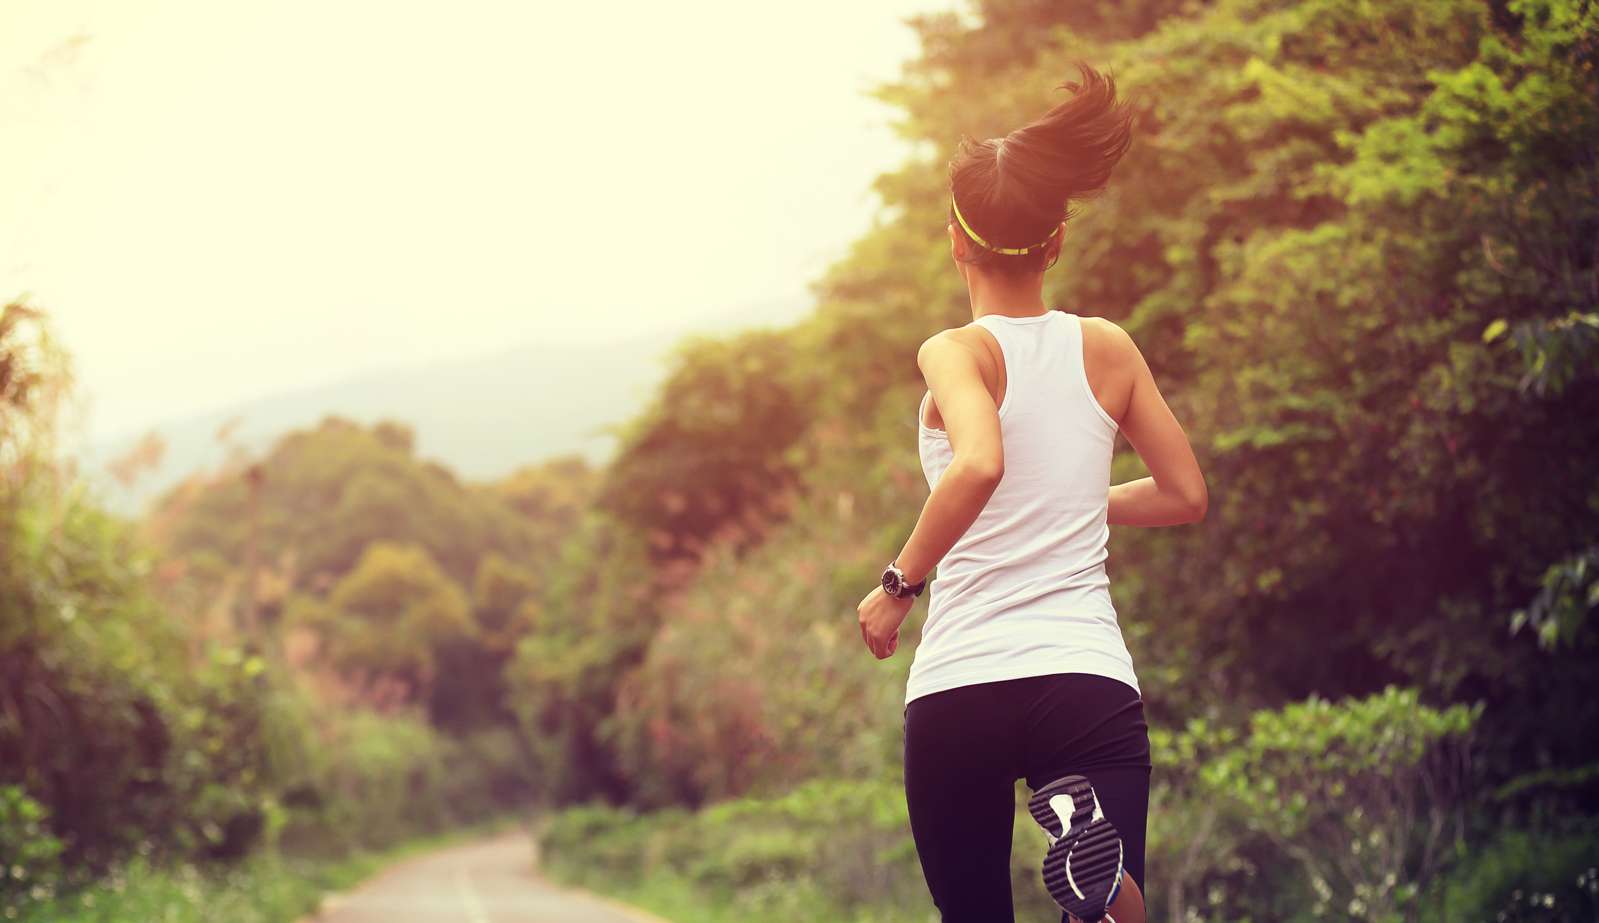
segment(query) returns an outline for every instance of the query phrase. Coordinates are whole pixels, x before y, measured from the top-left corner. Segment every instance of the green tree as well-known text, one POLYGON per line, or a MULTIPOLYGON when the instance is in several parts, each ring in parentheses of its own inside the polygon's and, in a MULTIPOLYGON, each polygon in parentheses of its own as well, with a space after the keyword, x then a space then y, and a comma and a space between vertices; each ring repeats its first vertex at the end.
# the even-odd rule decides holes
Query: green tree
POLYGON ((295 590, 321 593, 351 570, 372 542, 409 543, 423 548, 458 584, 472 581, 481 558, 490 551, 524 559, 553 552, 559 529, 520 514, 506 504, 496 487, 463 484, 447 469, 414 456, 409 428, 387 421, 368 428, 337 418, 328 418, 315 428, 286 434, 255 465, 262 477, 258 520, 249 514, 249 488, 244 478, 232 470, 201 476, 168 492, 152 517, 155 534, 174 558, 209 552, 234 562, 245 562, 252 526, 256 529, 262 563, 286 576, 295 590))
POLYGON ((679 348, 676 364, 653 404, 623 429, 619 452, 602 477, 597 505, 649 538, 654 558, 661 560, 698 556, 712 542, 731 539, 747 546, 756 543, 773 517, 780 518, 800 467, 794 448, 811 417, 806 380, 794 362, 785 336, 756 330, 724 340, 692 338, 679 348))
POLYGON ((438 650, 454 641, 472 636, 474 629, 467 597, 421 546, 379 542, 368 546, 355 568, 340 580, 312 622, 323 638, 330 663, 365 686, 395 684, 409 701, 424 701, 437 678, 438 650))
POLYGON ((539 584, 534 572, 492 552, 479 564, 471 599, 472 631, 445 641, 436 649, 437 674, 428 699, 428 712, 436 726, 458 732, 515 724, 515 715, 509 706, 503 674, 518 641, 538 630, 539 584))

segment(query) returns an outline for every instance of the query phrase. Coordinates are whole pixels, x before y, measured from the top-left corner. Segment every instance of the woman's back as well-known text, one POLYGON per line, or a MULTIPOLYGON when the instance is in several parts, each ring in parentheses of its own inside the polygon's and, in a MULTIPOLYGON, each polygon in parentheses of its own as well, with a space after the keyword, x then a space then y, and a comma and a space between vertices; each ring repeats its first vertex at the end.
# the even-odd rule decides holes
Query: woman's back
MULTIPOLYGON (((1110 596, 1106 571, 1110 466, 1118 426, 1093 395, 1085 369, 1081 317, 1066 312, 1050 311, 1034 316, 983 315, 974 320, 996 338, 1003 358, 1005 388, 998 408, 1005 459, 1003 478, 974 522, 941 561, 929 588, 929 612, 910 672, 905 701, 954 686, 1062 672, 1096 673, 1139 687, 1110 596)), ((946 433, 926 425, 918 409, 918 441, 923 471, 932 488, 954 457, 946 433)))

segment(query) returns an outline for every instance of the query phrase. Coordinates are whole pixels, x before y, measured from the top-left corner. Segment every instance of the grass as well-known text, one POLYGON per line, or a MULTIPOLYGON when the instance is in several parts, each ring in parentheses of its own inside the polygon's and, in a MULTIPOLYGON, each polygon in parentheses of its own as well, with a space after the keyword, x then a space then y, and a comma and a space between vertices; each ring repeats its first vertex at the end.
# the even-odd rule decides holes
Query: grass
POLYGON ((188 865, 160 869, 138 859, 91 887, 32 906, 12 919, 23 923, 293 923, 315 910, 326 895, 352 888, 379 871, 402 859, 508 828, 513 821, 502 820, 469 826, 449 833, 416 838, 388 849, 360 852, 332 862, 291 857, 264 852, 235 865, 215 868, 188 865))
MULTIPOLYGON (((747 923, 752 919, 780 920, 784 923, 933 923, 937 916, 920 907, 898 910, 884 906, 839 908, 835 901, 812 885, 776 879, 765 885, 758 884, 735 891, 711 891, 688 879, 667 874, 656 874, 636 883, 618 884, 585 878, 580 886, 678 923, 747 923)), ((577 886, 578 881, 562 881, 577 886)), ((565 877, 552 875, 558 881, 565 877)))

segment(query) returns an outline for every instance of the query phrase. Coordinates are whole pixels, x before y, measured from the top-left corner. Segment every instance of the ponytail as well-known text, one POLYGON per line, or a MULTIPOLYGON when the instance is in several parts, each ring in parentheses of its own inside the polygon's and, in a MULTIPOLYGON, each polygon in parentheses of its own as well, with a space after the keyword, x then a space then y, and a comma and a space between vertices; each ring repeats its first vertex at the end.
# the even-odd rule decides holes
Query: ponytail
POLYGON ((963 138, 958 155, 949 163, 953 218, 959 214, 959 226, 976 248, 975 262, 1013 271, 1039 271, 1045 268, 1042 255, 1061 221, 1071 218, 1070 203, 1102 192, 1113 169, 1130 145, 1132 114, 1117 98, 1113 78, 1081 63, 1081 80, 1060 85, 1073 94, 1034 121, 1002 137, 978 142, 963 138))

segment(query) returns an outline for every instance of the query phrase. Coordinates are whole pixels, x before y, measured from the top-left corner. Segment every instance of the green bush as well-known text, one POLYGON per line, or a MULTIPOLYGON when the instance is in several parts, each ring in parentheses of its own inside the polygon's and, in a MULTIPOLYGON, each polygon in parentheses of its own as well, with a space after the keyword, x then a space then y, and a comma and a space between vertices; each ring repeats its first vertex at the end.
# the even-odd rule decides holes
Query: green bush
POLYGON ((1459 809, 1464 792, 1469 733, 1482 707, 1459 705, 1440 710, 1419 704, 1417 692, 1390 687, 1378 695, 1336 703, 1314 697, 1279 710, 1256 712, 1238 746, 1203 769, 1210 787, 1239 805, 1248 824, 1282 848, 1305 872, 1315 901, 1309 907, 1316 916, 1377 921, 1393 921, 1440 869, 1448 846, 1462 837, 1459 809))
POLYGON ((154 845, 170 855, 242 856, 263 832, 266 804, 292 759, 294 728, 284 726, 273 710, 283 678, 272 675, 266 662, 235 647, 200 642, 186 636, 186 627, 156 601, 146 583, 154 562, 129 529, 75 493, 54 499, 27 486, 0 509, 0 619, 0 699, 10 704, 0 712, 0 784, 20 785, 49 811, 49 830, 62 841, 64 862, 89 871, 105 868, 156 838, 154 845))
POLYGON ((22 923, 129 923, 133 921, 159 921, 163 923, 210 923, 224 920, 230 923, 289 923, 315 907, 322 893, 322 884, 309 868, 292 866, 268 854, 221 871, 185 864, 169 869, 157 868, 141 857, 117 868, 92 886, 37 904, 11 918, 22 923))
MULTIPOLYGON (((544 819, 539 836, 545 866, 561 880, 631 897, 667 892, 677 900, 692 900, 695 915, 726 911, 730 919, 765 917, 789 920, 864 919, 848 915, 904 907, 906 914, 882 919, 925 919, 931 907, 911 840, 902 788, 897 781, 815 779, 776 797, 736 799, 711 805, 699 811, 665 810, 640 815, 630 810, 593 805, 570 808, 544 819)), ((659 905, 653 908, 666 913, 673 908, 659 905)))
POLYGON ((1599 827, 1567 833, 1506 830, 1485 844, 1470 851, 1453 872, 1436 883, 1420 902, 1424 923, 1450 923, 1469 920, 1500 921, 1504 923, 1589 923, 1599 917, 1599 827))
POLYGON ((519 746, 509 731, 486 731, 460 740, 442 734, 420 717, 356 711, 332 713, 323 719, 317 733, 320 743, 308 762, 302 782, 286 796, 287 812, 279 843, 293 855, 340 856, 356 850, 386 848, 404 840, 478 822, 523 802, 530 787, 519 746))
POLYGON ((1460 705, 1437 709, 1421 704, 1416 691, 1391 687, 1373 696, 1334 702, 1315 697, 1277 709, 1256 711, 1242 728, 1195 718, 1179 733, 1152 733, 1156 767, 1149 833, 1151 867, 1162 869, 1147 894, 1150 909, 1175 920, 1192 915, 1236 919, 1259 913, 1266 919, 1340 919, 1393 921, 1414 910, 1419 896, 1463 843, 1470 732, 1482 709, 1460 705))
POLYGON ((0 786, 0 917, 10 918, 26 903, 54 892, 60 875, 59 859, 64 845, 47 831, 47 810, 17 786, 0 786))

